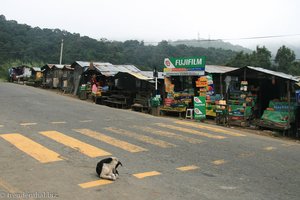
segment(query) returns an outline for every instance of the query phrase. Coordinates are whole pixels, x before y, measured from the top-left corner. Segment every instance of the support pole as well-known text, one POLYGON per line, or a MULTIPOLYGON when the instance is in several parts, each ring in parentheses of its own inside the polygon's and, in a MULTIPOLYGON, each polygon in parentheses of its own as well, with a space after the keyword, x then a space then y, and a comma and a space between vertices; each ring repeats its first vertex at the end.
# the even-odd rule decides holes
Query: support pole
POLYGON ((59 62, 61 66, 62 62, 63 48, 63 40, 62 38, 61 45, 60 58, 60 62, 59 62))
POLYGON ((291 112, 290 105, 291 107, 291 103, 290 88, 290 80, 288 80, 287 83, 287 92, 288 106, 288 114, 289 112, 288 121, 288 126, 290 126, 290 122, 291 112))

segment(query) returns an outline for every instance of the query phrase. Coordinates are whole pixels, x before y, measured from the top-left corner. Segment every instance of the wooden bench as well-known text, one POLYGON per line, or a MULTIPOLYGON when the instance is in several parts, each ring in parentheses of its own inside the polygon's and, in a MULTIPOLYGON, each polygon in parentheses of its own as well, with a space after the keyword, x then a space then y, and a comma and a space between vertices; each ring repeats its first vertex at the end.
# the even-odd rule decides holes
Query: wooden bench
POLYGON ((185 114, 186 110, 186 108, 175 109, 165 108, 160 108, 160 113, 162 116, 167 113, 169 112, 171 113, 175 113, 179 114, 179 117, 182 118, 182 113, 185 114))
POLYGON ((107 99, 102 102, 106 103, 104 104, 111 107, 121 108, 124 109, 122 108, 126 108, 128 107, 127 102, 127 97, 126 97, 122 95, 112 95, 107 98, 107 99))

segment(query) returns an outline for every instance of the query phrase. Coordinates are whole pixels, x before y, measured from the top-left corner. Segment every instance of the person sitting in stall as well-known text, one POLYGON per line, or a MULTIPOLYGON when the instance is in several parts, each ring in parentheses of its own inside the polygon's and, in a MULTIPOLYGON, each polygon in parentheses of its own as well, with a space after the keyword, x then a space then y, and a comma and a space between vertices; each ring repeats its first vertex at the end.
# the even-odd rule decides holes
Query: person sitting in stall
POLYGON ((91 80, 92 93, 96 94, 98 90, 98 84, 96 76, 96 74, 93 74, 91 80))

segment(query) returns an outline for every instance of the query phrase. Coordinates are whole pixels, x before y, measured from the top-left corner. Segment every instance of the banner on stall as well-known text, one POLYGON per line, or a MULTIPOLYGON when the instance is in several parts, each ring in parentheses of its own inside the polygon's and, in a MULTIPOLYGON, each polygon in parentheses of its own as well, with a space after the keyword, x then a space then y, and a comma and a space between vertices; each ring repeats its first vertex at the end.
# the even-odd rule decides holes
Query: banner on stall
POLYGON ((194 99, 194 119, 199 120, 205 119, 206 117, 206 97, 204 96, 195 96, 194 99))

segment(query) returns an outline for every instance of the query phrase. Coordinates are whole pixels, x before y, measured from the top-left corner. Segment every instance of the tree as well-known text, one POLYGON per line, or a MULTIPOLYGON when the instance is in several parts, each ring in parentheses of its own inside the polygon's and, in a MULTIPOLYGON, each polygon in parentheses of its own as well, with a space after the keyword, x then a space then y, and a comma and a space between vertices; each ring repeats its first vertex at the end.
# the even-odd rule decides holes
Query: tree
POLYGON ((236 56, 229 60, 229 62, 225 65, 229 66, 236 67, 244 67, 250 65, 250 55, 242 51, 238 53, 237 52, 236 56))
POLYGON ((289 74, 296 76, 300 76, 300 62, 293 62, 291 66, 291 68, 290 66, 288 73, 289 71, 289 74))
POLYGON ((283 46, 279 48, 275 57, 275 61, 277 64, 278 65, 277 70, 283 72, 288 73, 289 69, 292 65, 292 64, 295 60, 295 55, 294 51, 293 51, 285 46, 284 44, 283 46))
POLYGON ((252 66, 260 67, 268 69, 272 68, 271 67, 271 53, 265 46, 261 47, 257 46, 256 49, 257 50, 253 52, 250 57, 250 62, 252 66))

